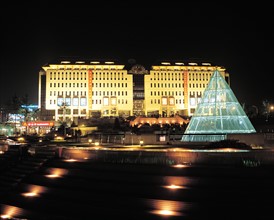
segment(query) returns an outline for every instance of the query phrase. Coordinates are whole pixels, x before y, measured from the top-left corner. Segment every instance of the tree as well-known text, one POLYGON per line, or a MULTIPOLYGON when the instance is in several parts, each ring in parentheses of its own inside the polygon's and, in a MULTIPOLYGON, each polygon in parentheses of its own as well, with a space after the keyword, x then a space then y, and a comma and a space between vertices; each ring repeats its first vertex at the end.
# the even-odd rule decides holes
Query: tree
POLYGON ((12 96, 12 97, 10 101, 8 101, 7 106, 7 108, 10 113, 17 114, 20 108, 21 108, 21 104, 22 104, 19 97, 16 95, 12 96))
POLYGON ((114 122, 113 129, 114 130, 119 131, 121 129, 121 125, 120 124, 119 118, 116 117, 114 122))
POLYGON ((60 126, 58 130, 61 130, 63 133, 65 137, 66 135, 66 128, 67 128, 70 123, 71 125, 71 120, 67 119, 66 120, 66 116, 65 118, 67 112, 68 106, 69 105, 65 102, 63 102, 59 107, 63 114, 63 116, 62 120, 59 120, 59 122, 60 126))
POLYGON ((242 105, 244 112, 245 110, 246 115, 250 118, 254 118, 258 116, 258 110, 257 106, 253 105, 249 106, 251 105, 245 105, 247 104, 243 103, 243 107, 242 105))
POLYGON ((267 122, 270 115, 270 104, 268 100, 263 100, 262 105, 262 115, 266 117, 265 121, 266 119, 266 123, 267 122))

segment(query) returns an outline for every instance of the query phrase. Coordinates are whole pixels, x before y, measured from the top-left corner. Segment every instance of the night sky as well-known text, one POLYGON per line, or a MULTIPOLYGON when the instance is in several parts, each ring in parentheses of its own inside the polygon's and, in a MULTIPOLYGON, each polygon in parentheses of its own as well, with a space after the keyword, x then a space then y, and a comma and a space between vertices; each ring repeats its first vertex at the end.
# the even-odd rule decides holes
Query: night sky
POLYGON ((108 5, 107 8, 87 5, 75 6, 67 4, 62 7, 45 3, 41 5, 31 6, 30 4, 22 10, 18 5, 14 7, 2 7, 1 14, 1 70, 0 103, 4 104, 15 95, 19 96, 28 95, 30 104, 38 104, 38 73, 42 66, 54 59, 61 57, 106 58, 117 59, 123 62, 127 63, 129 59, 135 59, 137 63, 143 65, 147 68, 156 61, 164 59, 186 60, 197 59, 207 61, 220 66, 224 66, 230 74, 231 80, 231 87, 239 102, 251 105, 261 105, 262 100, 273 101, 274 94, 273 89, 273 44, 274 10, 270 3, 259 5, 237 5, 223 3, 217 7, 214 3, 203 3, 163 5, 162 7, 149 7, 139 4, 127 5, 123 3, 108 5))

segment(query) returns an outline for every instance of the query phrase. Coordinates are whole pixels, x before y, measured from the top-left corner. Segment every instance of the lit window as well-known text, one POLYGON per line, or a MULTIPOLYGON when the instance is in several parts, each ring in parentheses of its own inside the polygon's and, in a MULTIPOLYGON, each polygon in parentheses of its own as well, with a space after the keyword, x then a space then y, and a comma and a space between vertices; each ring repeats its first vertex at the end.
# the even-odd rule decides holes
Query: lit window
POLYGON ((80 105, 82 106, 86 106, 87 105, 87 101, 86 98, 81 98, 80 101, 80 105))
POLYGON ((111 98, 111 105, 116 105, 117 103, 116 98, 111 98))
POLYGON ((64 101, 63 102, 63 98, 58 98, 57 100, 57 104, 58 106, 62 106, 64 101))
POLYGON ((104 97, 103 100, 103 104, 104 106, 108 106, 109 104, 109 99, 106 97, 104 97))
POLYGON ((78 106, 79 100, 78 98, 73 98, 73 106, 78 106))
POLYGON ((173 97, 171 98, 169 98, 169 103, 170 105, 174 105, 175 103, 175 101, 173 97))
POLYGON ((163 98, 162 99, 162 105, 167 105, 167 98, 165 97, 163 98))
POLYGON ((191 106, 195 106, 196 103, 195 98, 190 98, 190 104, 191 106))
POLYGON ((71 104, 71 98, 67 98, 65 99, 66 101, 65 102, 67 106, 70 106, 71 104))

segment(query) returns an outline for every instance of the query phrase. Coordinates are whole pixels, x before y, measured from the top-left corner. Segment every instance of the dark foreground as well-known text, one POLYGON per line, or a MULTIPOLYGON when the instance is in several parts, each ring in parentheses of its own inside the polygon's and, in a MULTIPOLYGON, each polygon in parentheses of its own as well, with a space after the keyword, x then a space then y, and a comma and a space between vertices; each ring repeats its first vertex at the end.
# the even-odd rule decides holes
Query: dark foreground
POLYGON ((0 181, 0 199, 1 215, 10 219, 56 219, 60 220, 71 219, 117 219, 121 220, 142 219, 183 219, 187 220, 194 219, 261 219, 274 219, 273 203, 274 199, 274 165, 246 166, 221 165, 211 164, 195 165, 187 164, 181 167, 177 167, 173 165, 155 164, 140 164, 103 162, 90 159, 73 161, 55 157, 43 156, 28 156, 18 157, 8 152, 1 156, 0 181), (34 192, 33 196, 25 196, 26 192, 34 192), (51 174, 56 176, 47 176, 51 174))

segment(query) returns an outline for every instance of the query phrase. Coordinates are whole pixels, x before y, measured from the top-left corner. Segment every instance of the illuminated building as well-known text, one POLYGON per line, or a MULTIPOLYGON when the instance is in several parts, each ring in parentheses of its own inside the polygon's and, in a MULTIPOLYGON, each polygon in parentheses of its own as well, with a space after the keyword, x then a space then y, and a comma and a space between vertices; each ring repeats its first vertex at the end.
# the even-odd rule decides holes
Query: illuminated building
POLYGON ((145 97, 146 115, 159 115, 163 117, 175 115, 176 114, 189 116, 193 114, 198 103, 200 102, 203 92, 207 85, 211 76, 216 68, 217 68, 224 77, 226 77, 229 83, 229 75, 223 67, 219 67, 213 66, 209 63, 179 62, 173 62, 168 61, 162 62, 153 65, 149 75, 145 75, 145 97))
POLYGON ((183 115, 187 116, 192 115, 213 72, 217 68, 229 83, 229 75, 223 67, 214 66, 209 63, 173 62, 169 61, 161 62, 152 65, 150 70, 146 70, 144 66, 137 64, 127 67, 127 65, 113 60, 85 60, 65 59, 52 62, 43 66, 39 74, 39 107, 41 110, 41 120, 48 120, 63 121, 69 119, 77 122, 79 117, 83 118, 111 116, 118 116, 125 117, 134 115, 138 116, 161 117, 168 117, 176 115, 183 115))
POLYGON ((79 117, 82 118, 109 116, 128 116, 133 114, 132 110, 133 108, 133 84, 132 75, 127 72, 124 68, 124 65, 114 61, 84 60, 86 61, 66 60, 53 62, 42 67, 44 71, 40 71, 39 80, 39 105, 41 109, 42 119, 50 120, 51 116, 56 121, 60 120, 63 121, 70 119, 76 122, 79 117))

